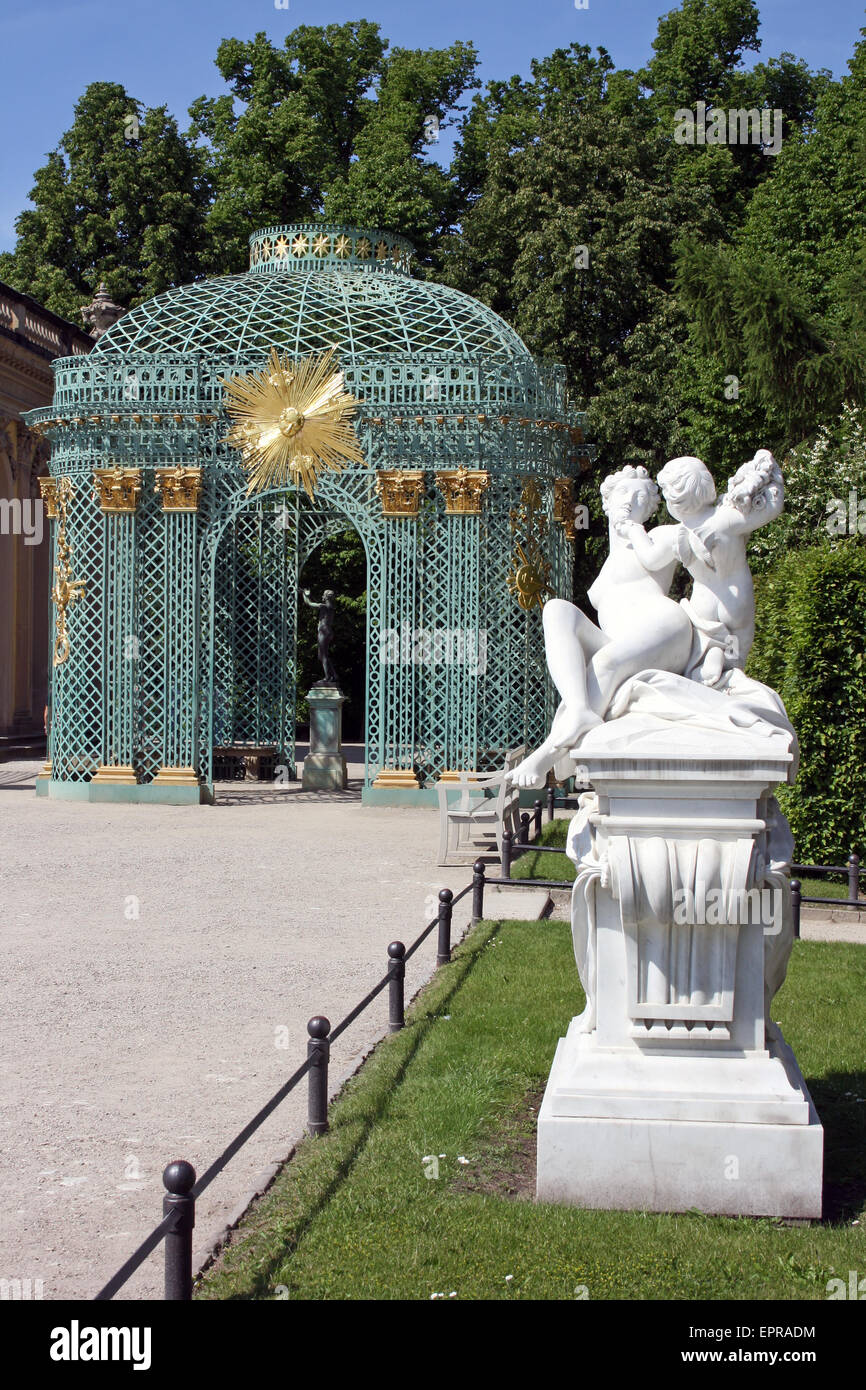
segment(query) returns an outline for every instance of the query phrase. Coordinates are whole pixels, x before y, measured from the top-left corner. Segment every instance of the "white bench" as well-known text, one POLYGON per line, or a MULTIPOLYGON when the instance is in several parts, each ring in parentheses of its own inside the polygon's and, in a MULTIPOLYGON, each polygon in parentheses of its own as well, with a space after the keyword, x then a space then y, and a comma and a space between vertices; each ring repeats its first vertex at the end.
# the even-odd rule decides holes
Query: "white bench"
POLYGON ((448 865, 452 854, 479 853, 479 848, 471 843, 477 833, 495 834, 498 855, 502 859, 502 836, 508 829, 516 839, 519 828, 519 789, 506 780, 506 775, 522 761, 525 755, 525 745, 507 753, 504 768, 492 774, 479 775, 470 771, 461 772, 457 781, 439 782, 437 788, 440 816, 439 866, 448 865), (486 788, 497 789, 495 797, 484 795, 486 788), (452 827, 456 828, 456 838, 452 846, 452 827))

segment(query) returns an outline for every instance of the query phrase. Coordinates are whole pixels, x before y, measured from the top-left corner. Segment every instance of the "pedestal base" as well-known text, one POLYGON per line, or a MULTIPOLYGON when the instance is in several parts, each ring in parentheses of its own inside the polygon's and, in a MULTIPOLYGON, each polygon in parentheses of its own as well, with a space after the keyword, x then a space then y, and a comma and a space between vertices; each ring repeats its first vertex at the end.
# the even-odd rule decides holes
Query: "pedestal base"
POLYGON ((692 1209, 718 1215, 820 1218, 822 1208, 823 1130, 791 1049, 775 1041, 763 1056, 733 1055, 675 1057, 596 1048, 591 1034, 560 1040, 538 1120, 537 1199, 591 1208, 680 1212, 692 1209))
POLYGON ((302 790, 333 791, 346 789, 348 781, 346 760, 342 752, 342 707, 347 699, 336 686, 328 685, 316 685, 307 693, 310 713, 310 749, 303 763, 302 790))
POLYGON ((346 759, 341 753, 310 753, 304 758, 302 776, 302 790, 321 790, 330 791, 346 789, 348 780, 346 759))

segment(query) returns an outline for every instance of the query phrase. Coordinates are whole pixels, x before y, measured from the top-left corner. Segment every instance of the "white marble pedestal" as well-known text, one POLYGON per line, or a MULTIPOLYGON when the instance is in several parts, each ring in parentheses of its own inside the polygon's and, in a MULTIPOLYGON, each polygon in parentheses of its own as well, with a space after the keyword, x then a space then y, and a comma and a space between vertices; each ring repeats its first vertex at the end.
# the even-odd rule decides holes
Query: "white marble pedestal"
POLYGON ((707 741, 673 726, 650 741, 628 738, 627 718, 592 733, 579 750, 595 792, 572 823, 568 848, 579 869, 573 897, 575 954, 589 1004, 558 1045, 538 1122, 537 1197, 584 1207, 807 1218, 821 1215, 823 1131, 793 1054, 774 1025, 764 1028, 769 1001, 783 980, 793 937, 786 863, 791 854, 790 833, 770 794, 786 776, 791 754, 743 735, 712 737, 713 760, 707 759, 707 741))

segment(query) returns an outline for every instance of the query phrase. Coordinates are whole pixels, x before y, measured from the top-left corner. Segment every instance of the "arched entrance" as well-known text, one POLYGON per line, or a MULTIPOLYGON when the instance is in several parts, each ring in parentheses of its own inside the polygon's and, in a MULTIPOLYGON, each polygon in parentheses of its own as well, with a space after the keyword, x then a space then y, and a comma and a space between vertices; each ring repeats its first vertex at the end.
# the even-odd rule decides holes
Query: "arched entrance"
MULTIPOLYGON (((282 768, 291 778, 296 775, 296 714, 299 694, 297 648, 301 577, 306 562, 329 537, 351 528, 360 535, 366 558, 366 591, 370 594, 376 546, 373 528, 357 486, 341 487, 338 480, 334 480, 313 503, 298 491, 272 491, 252 497, 238 493, 203 536, 201 555, 202 597, 200 614, 202 647, 199 730, 201 776, 212 796, 215 781, 235 774, 240 758, 252 759, 266 778, 282 768)), ((370 699, 370 612, 366 622, 367 655, 366 698, 370 699)))

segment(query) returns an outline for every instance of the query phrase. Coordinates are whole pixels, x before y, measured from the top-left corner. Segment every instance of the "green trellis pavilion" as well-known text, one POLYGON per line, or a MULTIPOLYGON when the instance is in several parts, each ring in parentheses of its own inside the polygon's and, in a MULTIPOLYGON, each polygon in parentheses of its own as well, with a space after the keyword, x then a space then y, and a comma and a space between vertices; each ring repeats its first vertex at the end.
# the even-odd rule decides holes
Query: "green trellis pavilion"
POLYGON ((563 367, 534 360, 517 334, 495 313, 463 293, 410 275, 411 244, 392 233, 307 224, 269 228, 252 235, 249 272, 171 289, 122 317, 86 356, 56 360, 54 405, 26 415, 52 442, 51 474, 42 487, 51 526, 53 593, 49 759, 37 788, 41 794, 92 800, 211 801, 220 759, 254 749, 295 773, 296 649, 299 577, 306 561, 327 537, 352 526, 362 538, 367 560, 365 801, 416 802, 434 798, 436 781, 464 769, 495 770, 510 747, 541 742, 555 705, 544 662, 540 604, 551 594, 571 598, 575 478, 586 460, 581 415, 568 409, 563 367), (230 443, 225 380, 265 369, 272 347, 296 360, 333 348, 348 391, 360 401, 353 423, 365 461, 321 473, 312 499, 293 485, 249 495, 241 457, 230 443))

